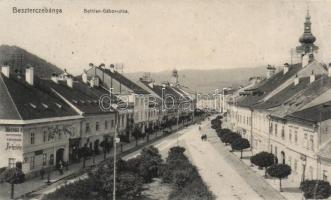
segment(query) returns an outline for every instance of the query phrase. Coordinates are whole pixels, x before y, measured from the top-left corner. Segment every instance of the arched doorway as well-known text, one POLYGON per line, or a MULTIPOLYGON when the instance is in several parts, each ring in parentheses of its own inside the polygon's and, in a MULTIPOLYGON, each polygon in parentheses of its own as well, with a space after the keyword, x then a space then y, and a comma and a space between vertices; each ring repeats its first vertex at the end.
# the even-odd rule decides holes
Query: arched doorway
POLYGON ((281 151, 281 160, 282 164, 285 164, 285 155, 284 151, 281 151))
POLYGON ((57 150, 56 153, 56 166, 59 166, 60 160, 63 164, 64 162, 64 150, 65 149, 61 148, 57 150))

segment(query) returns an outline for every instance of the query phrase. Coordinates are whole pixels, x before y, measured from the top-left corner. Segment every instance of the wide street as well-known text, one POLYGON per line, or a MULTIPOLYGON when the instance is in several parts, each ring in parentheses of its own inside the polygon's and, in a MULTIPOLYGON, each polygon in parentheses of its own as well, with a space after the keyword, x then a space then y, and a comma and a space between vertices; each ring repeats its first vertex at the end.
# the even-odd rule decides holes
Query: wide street
MULTIPOLYGON (((206 120, 200 124, 203 130, 199 131, 198 125, 193 125, 183 129, 175 134, 172 134, 151 144, 158 148, 164 158, 167 154, 168 150, 172 147, 178 145, 185 147, 187 155, 198 169, 203 179, 218 199, 232 200, 245 199, 249 200, 272 199, 279 200, 284 198, 261 177, 255 173, 239 159, 233 154, 220 142, 213 129, 210 128, 210 121, 206 120), (208 137, 208 141, 202 141, 200 137, 201 133, 206 133, 208 137)), ((54 184, 32 193, 33 199, 39 199, 41 194, 49 193, 53 191, 58 187, 62 185, 66 182, 70 182, 76 180, 76 178, 62 180, 54 184)), ((139 150, 122 157, 128 159, 136 156, 139 154, 139 150)))

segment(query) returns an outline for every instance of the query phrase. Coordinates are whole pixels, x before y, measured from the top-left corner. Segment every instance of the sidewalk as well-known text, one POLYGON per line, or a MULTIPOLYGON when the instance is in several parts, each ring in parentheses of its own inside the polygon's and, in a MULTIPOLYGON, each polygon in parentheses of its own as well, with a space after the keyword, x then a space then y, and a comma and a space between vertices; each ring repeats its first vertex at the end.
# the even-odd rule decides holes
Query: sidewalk
MULTIPOLYGON (((43 180, 41 180, 41 177, 37 177, 26 180, 24 183, 15 185, 14 196, 17 199, 23 198, 28 194, 48 187, 47 180, 47 175, 46 173, 43 180)), ((147 144, 147 138, 142 138, 138 140, 138 144, 136 147, 136 140, 133 139, 130 143, 123 144, 122 151, 119 143, 117 146, 117 155, 122 155, 139 149, 144 146, 149 144, 166 136, 163 132, 163 130, 161 130, 156 133, 150 134, 149 138, 149 142, 147 144)), ((82 160, 81 162, 72 164, 70 165, 68 170, 64 170, 63 176, 57 171, 52 171, 51 176, 51 180, 52 184, 53 184, 66 178, 73 177, 77 176, 83 173, 82 164, 82 160)), ((10 195, 10 184, 6 183, 0 183, 0 199, 9 199, 10 195)), ((95 156, 94 162, 92 157, 86 161, 86 169, 90 168, 103 161, 104 157, 103 152, 99 155, 95 156)), ((106 158, 110 158, 113 157, 113 148, 110 153, 106 155, 106 158)), ((176 125, 172 129, 173 131, 177 130, 176 125)), ((185 125, 181 125, 179 128, 185 127, 185 125)))
MULTIPOLYGON (((293 180, 293 179, 290 174, 290 176, 286 179, 282 179, 282 184, 283 192, 278 192, 285 198, 291 200, 301 200, 303 197, 303 195, 299 188, 299 182, 293 180)), ((241 159, 241 162, 247 166, 255 173, 263 179, 268 184, 272 186, 275 190, 279 191, 279 181, 278 179, 270 178, 264 178, 264 176, 265 170, 259 170, 257 166, 252 167, 249 158, 250 155, 251 157, 251 152, 249 151, 244 151, 243 154, 244 159, 241 159)), ((229 152, 235 155, 240 161, 240 152, 236 151, 234 152, 229 152)), ((228 126, 227 122, 223 123, 224 127, 228 127, 228 126)), ((228 151, 232 150, 230 146, 227 147, 228 151)))
MULTIPOLYGON (((240 159, 240 152, 234 153, 230 152, 230 146, 225 146, 218 137, 215 131, 208 126, 207 130, 208 140, 214 147, 224 159, 227 164, 232 166, 232 167, 236 172, 238 174, 243 178, 244 178, 248 185, 255 191, 257 192, 262 199, 273 200, 285 200, 284 196, 279 192, 278 187, 277 189, 266 180, 263 176, 265 174, 260 174, 255 171, 250 167, 250 163, 249 159, 240 159)), ((248 152, 246 152, 242 155, 248 155, 248 152)), ((294 198, 287 198, 292 200, 294 198)))

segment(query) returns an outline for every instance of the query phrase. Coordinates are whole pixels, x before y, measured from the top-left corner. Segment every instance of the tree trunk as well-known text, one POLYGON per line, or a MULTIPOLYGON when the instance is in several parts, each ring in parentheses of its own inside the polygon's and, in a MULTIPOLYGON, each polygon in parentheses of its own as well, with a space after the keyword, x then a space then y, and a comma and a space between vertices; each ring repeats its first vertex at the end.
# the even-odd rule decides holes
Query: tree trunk
POLYGON ((240 159, 244 158, 242 156, 243 150, 241 150, 241 154, 240 159))
POLYGON ((10 198, 13 199, 14 199, 14 184, 12 182, 11 187, 11 193, 10 198))
POLYGON ((106 160, 106 150, 104 150, 104 160, 106 160))
POLYGON ((85 167, 86 157, 84 155, 83 160, 83 170, 85 167))
POLYGON ((265 167, 265 172, 264 177, 267 178, 267 167, 265 167))
POLYGON ((138 146, 138 138, 136 136, 136 146, 138 146))
POLYGON ((279 184, 280 188, 280 192, 282 192, 282 190, 281 179, 279 179, 280 186, 279 184))

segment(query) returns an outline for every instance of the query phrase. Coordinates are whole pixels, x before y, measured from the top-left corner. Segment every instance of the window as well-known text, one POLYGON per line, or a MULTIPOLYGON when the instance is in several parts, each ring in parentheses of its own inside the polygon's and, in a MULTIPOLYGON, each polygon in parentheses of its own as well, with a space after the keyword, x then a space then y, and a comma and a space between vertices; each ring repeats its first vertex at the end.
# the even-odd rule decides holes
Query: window
POLYGON ((292 142, 292 131, 293 130, 289 129, 289 140, 291 144, 292 142))
POLYGON ((111 120, 111 128, 115 127, 114 126, 114 120, 111 120))
POLYGON ((285 132, 284 127, 283 125, 281 132, 281 136, 284 141, 285 138, 285 132))
POLYGON ((274 134, 273 133, 273 123, 271 121, 269 129, 270 135, 274 134))
POLYGON ((89 132, 90 130, 90 128, 89 123, 86 123, 86 132, 89 132))
POLYGON ((30 169, 34 169, 35 167, 35 158, 33 155, 30 159, 30 169))
POLYGON ((297 132, 296 130, 295 132, 295 143, 297 144, 298 139, 297 132))
POLYGON ((35 144, 35 134, 36 133, 32 132, 30 134, 30 142, 31 144, 35 144))
POLYGON ((273 145, 271 143, 271 153, 273 153, 273 145))
POLYGON ((15 166, 15 160, 17 159, 13 158, 9 158, 8 161, 8 167, 10 168, 14 168, 15 166))
POLYGON ((43 142, 45 143, 47 140, 47 131, 45 129, 43 132, 43 142))
POLYGON ((308 142, 308 137, 306 132, 304 135, 304 144, 303 144, 305 148, 309 149, 308 142))
POLYGON ((98 131, 99 129, 99 122, 96 122, 96 125, 95 130, 98 131))
POLYGON ((275 136, 277 136, 278 130, 277 131, 278 125, 279 124, 275 124, 275 136))
POLYGON ((108 121, 106 119, 105 124, 105 129, 108 129, 108 121))
POLYGON ((122 127, 124 127, 124 119, 125 121, 124 115, 122 115, 122 127))
POLYGON ((310 149, 314 151, 314 140, 313 135, 310 135, 310 149))
POLYGON ((45 152, 43 155, 43 166, 45 166, 47 162, 47 154, 45 152))
POLYGON ((294 171, 297 172, 297 160, 295 160, 294 163, 294 171))

